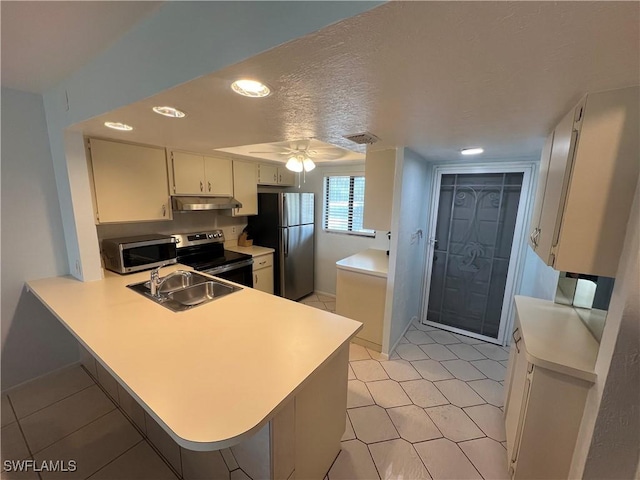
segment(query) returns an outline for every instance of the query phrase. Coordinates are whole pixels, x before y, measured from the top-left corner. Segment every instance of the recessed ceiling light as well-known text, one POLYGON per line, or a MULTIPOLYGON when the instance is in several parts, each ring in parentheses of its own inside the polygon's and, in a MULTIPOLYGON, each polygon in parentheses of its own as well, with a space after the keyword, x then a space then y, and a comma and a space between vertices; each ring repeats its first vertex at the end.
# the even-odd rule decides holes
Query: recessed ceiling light
POLYGON ((475 148, 470 148, 462 149, 461 152, 462 155, 473 155, 480 154, 484 152, 484 148, 473 147, 475 148))
POLYGON ((177 109, 173 107, 167 106, 156 106, 151 109, 156 113, 165 116, 173 118, 184 118, 186 115, 186 113, 177 109))
POLYGON ((271 91, 267 86, 262 83, 258 81, 245 79, 241 79, 232 83, 231 86, 232 90, 237 93, 244 96, 256 98, 259 97, 265 97, 269 95, 271 91))
POLYGON ((130 131, 134 128, 126 124, 118 122, 105 122, 104 125, 109 128, 118 130, 123 131, 130 131))

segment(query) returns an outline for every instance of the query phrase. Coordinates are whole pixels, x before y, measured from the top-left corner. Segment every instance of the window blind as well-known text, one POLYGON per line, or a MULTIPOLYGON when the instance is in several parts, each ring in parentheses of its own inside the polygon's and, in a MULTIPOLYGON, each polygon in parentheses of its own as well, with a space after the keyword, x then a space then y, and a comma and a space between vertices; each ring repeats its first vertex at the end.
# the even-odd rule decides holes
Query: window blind
POLYGON ((375 236, 375 231, 363 228, 364 196, 365 178, 361 176, 330 176, 324 178, 324 230, 333 232, 369 236, 375 236))

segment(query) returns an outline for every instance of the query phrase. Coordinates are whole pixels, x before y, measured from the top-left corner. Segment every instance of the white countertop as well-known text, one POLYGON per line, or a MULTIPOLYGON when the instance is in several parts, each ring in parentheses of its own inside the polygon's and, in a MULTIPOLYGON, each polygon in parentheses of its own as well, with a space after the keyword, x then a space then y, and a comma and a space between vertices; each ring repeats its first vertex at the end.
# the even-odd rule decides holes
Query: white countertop
POLYGON ((528 361, 532 364, 568 375, 592 382, 596 380, 595 366, 599 345, 582 321, 573 307, 557 304, 550 301, 521 296, 515 296, 515 301, 521 332, 528 361))
POLYGON ((388 269, 389 257, 384 250, 368 249, 353 255, 345 258, 336 262, 337 269, 346 270, 369 275, 387 278, 388 274, 388 269))
POLYGON ((254 245, 249 247, 239 246, 225 246, 225 249, 231 251, 251 255, 252 257, 256 257, 273 253, 276 251, 272 248, 259 246, 254 245))
MULTIPOLYGON (((308 377, 323 364, 361 328, 361 323, 246 287, 242 290, 184 312, 175 313, 129 289, 125 285, 148 279, 148 272, 122 276, 107 271, 105 280, 84 283, 68 276, 29 281, 26 285, 143 407, 181 446, 193 450, 215 450, 236 444, 257 431, 273 416, 275 410, 294 396, 308 377)), ((162 276, 178 268, 189 269, 180 264, 161 269, 162 276)))

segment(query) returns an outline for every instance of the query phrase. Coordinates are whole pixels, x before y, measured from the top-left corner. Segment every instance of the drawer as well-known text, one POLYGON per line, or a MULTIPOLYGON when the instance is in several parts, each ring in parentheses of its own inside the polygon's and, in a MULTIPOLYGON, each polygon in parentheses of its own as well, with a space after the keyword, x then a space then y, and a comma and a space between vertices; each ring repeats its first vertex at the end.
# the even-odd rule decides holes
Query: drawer
POLYGON ((259 257, 254 257, 253 270, 257 270, 271 266, 273 266, 273 254, 266 254, 268 255, 257 256, 259 257))

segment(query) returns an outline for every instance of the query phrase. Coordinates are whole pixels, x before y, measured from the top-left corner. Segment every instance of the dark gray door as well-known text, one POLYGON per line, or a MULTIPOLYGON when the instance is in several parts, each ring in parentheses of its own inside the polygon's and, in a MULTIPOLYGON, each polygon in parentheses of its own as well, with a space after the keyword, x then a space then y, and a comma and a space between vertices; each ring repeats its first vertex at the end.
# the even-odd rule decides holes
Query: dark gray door
POLYGON ((280 229, 281 245, 280 251, 281 285, 281 296, 293 300, 297 300, 313 292, 314 288, 314 225, 303 225, 280 229))
POLYGON ((511 250, 523 179, 523 173, 489 173, 485 174, 442 174, 435 239, 433 263, 426 320, 494 338, 498 337, 511 250))

